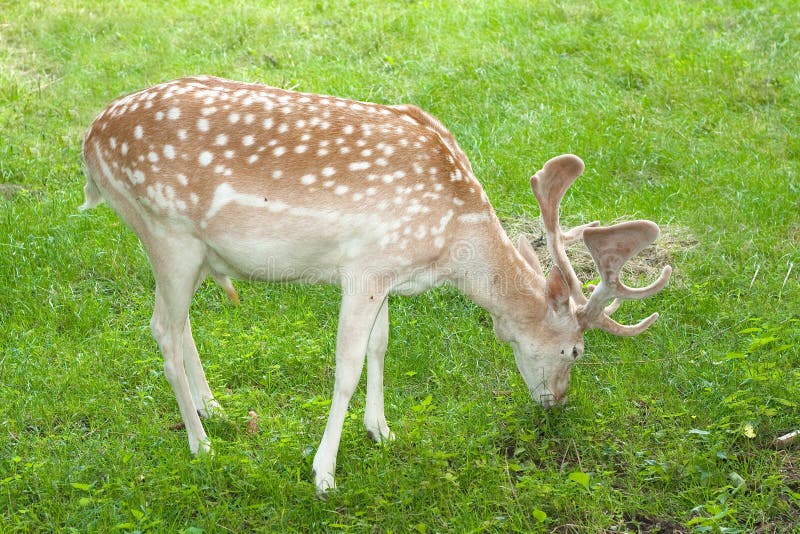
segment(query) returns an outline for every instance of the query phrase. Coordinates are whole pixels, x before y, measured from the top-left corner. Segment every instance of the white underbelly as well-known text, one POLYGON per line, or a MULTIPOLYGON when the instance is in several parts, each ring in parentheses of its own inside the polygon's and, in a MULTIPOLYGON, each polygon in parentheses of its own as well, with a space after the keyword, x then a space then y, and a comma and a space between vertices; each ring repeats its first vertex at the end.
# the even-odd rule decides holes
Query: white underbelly
POLYGON ((256 239, 239 238, 208 242, 207 262, 212 271, 239 279, 269 281, 316 283, 338 283, 345 262, 338 247, 316 243, 313 247, 300 247, 295 243, 273 237, 263 237, 256 239))

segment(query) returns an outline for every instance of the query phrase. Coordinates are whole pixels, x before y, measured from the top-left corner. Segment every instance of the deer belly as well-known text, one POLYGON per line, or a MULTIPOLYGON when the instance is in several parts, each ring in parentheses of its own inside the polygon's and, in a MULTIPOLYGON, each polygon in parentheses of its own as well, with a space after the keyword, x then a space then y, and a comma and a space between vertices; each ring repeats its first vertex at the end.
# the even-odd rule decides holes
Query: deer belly
POLYGON ((294 243, 275 237, 274 238, 240 239, 208 243, 207 262, 213 272, 227 275, 238 279, 251 280, 314 283, 337 283, 340 275, 340 262, 337 258, 338 254, 327 245, 305 246, 301 248, 294 243))
POLYGON ((313 199, 294 199, 293 203, 278 193, 268 196, 242 193, 227 184, 217 187, 213 200, 194 230, 209 247, 208 265, 215 271, 239 278, 264 280, 338 283, 344 272, 359 268, 384 268, 393 269, 395 260, 383 252, 390 240, 388 236, 396 234, 401 222, 369 210, 357 211, 336 210, 328 206, 314 205, 313 199))

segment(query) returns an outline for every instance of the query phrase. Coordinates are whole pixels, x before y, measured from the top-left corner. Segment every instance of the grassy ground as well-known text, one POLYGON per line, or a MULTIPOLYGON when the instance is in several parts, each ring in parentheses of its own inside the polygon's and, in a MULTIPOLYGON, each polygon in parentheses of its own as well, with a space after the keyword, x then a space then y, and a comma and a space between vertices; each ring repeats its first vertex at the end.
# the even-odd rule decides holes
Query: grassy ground
POLYGON ((772 439, 800 426, 800 244, 800 14, 794 1, 502 2, 245 2, 18 2, 0 1, 0 183, 0 209, 0 531, 353 531, 788 532, 800 521, 800 456, 797 449, 775 450, 772 439), (362 428, 363 388, 355 397, 339 454, 339 491, 326 502, 315 499, 309 468, 329 406, 338 292, 335 288, 238 284, 244 305, 232 308, 213 285, 201 287, 193 309, 193 328, 212 385, 229 417, 207 424, 217 456, 191 460, 175 403, 148 328, 154 283, 139 243, 107 207, 78 215, 82 184, 79 142, 94 113, 120 94, 188 73, 205 73, 380 102, 418 104, 440 117, 461 142, 500 215, 509 220, 538 215, 526 178, 551 156, 571 151, 585 158, 588 170, 564 201, 567 221, 645 217, 657 221, 674 237, 669 255, 677 274, 668 291, 618 312, 629 322, 657 309, 663 316, 648 333, 632 340, 588 332, 586 357, 575 367, 568 408, 547 413, 532 406, 508 348, 494 340, 488 315, 450 288, 392 301, 391 339, 387 361, 387 414, 398 439, 388 447, 368 442, 362 428), (257 433, 247 432, 250 409, 261 415, 257 433))

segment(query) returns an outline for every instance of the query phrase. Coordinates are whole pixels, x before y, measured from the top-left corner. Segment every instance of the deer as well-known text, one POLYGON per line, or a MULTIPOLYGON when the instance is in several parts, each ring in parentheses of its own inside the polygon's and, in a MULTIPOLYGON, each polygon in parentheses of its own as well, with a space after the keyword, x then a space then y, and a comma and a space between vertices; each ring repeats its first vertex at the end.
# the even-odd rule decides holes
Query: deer
POLYGON ((384 362, 389 330, 388 295, 413 295, 448 282, 490 313, 497 339, 510 343, 518 368, 534 402, 548 408, 565 403, 572 365, 584 352, 583 332, 596 328, 620 336, 638 336, 659 317, 656 312, 635 325, 623 325, 610 318, 623 300, 649 298, 666 286, 672 270, 667 264, 653 283, 636 289, 623 284, 620 275, 625 262, 656 241, 660 227, 648 220, 635 220, 603 227, 596 221, 562 231, 559 220, 560 203, 567 189, 584 170, 584 161, 570 153, 550 159, 529 181, 539 206, 553 266, 547 275, 525 235, 515 245, 504 230, 465 153, 439 119, 413 105, 384 105, 198 75, 162 83, 114 100, 93 120, 82 142, 85 176, 83 211, 106 202, 140 239, 155 277, 154 311, 149 325, 164 359, 164 373, 176 397, 192 455, 213 452, 201 419, 223 413, 208 384, 192 335, 189 312, 194 293, 210 274, 234 302, 240 299, 230 279, 336 285, 342 288, 335 351, 334 385, 328 418, 311 467, 317 494, 323 497, 336 488, 334 476, 344 419, 366 361, 366 400, 363 422, 370 437, 378 443, 395 439, 384 413, 384 362), (584 241, 599 271, 600 283, 583 287, 566 253, 566 245, 584 241))

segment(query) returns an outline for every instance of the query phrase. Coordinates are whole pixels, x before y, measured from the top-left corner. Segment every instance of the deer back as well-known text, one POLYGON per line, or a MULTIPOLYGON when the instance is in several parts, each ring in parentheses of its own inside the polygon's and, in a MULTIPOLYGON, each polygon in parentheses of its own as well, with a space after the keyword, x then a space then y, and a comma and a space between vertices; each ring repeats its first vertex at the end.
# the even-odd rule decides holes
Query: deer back
POLYGON ((121 98, 111 103, 93 122, 83 144, 88 174, 121 217, 140 235, 157 230, 188 233, 205 242, 226 273, 271 279, 292 277, 279 274, 305 269, 321 269, 319 278, 328 278, 344 265, 417 267, 439 259, 462 226, 494 219, 493 211, 461 148, 436 118, 413 106, 387 106, 206 77, 194 77, 164 83, 121 98), (274 272, 264 273, 267 264, 274 272))

